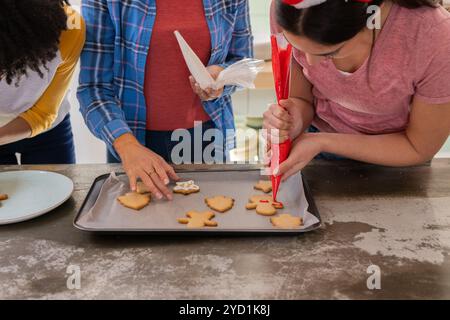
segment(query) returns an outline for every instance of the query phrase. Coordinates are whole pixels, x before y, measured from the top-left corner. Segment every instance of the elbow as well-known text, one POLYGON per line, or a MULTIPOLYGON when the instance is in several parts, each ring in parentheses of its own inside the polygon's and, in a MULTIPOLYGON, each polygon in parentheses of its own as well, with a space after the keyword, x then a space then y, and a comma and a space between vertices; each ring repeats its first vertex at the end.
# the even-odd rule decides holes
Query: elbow
POLYGON ((54 113, 50 113, 52 114, 46 114, 44 118, 43 119, 43 127, 44 131, 46 131, 50 129, 55 122, 57 118, 58 115, 54 113))
POLYGON ((433 159, 437 152, 433 153, 429 153, 429 152, 427 153, 423 153, 419 154, 417 159, 415 165, 421 165, 431 161, 433 159))
POLYGON ((423 165, 431 161, 434 157, 437 152, 433 153, 429 152, 416 152, 407 162, 399 165, 400 166, 418 166, 423 165))
POLYGON ((440 147, 437 147, 433 145, 427 145, 423 143, 418 144, 415 140, 410 138, 407 132, 406 134, 406 138, 410 145, 412 153, 410 160, 411 163, 409 165, 413 166, 418 165, 422 165, 428 162, 430 162, 439 151, 440 147))
POLYGON ((31 138, 41 133, 49 130, 57 119, 57 113, 34 112, 34 110, 30 110, 21 116, 29 125, 31 129, 31 138))

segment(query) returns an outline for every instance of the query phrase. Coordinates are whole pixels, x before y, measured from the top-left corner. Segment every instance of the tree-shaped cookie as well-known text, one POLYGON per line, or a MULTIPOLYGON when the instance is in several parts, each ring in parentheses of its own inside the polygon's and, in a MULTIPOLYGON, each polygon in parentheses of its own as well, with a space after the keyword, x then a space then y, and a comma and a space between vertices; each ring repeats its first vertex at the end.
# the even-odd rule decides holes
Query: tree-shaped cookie
POLYGON ((117 200, 124 206, 131 209, 136 210, 140 210, 146 206, 151 202, 151 196, 148 194, 140 194, 136 192, 130 192, 118 197, 117 200))
POLYGON ((272 224, 276 227, 278 227, 288 229, 298 227, 303 225, 303 221, 301 217, 295 217, 289 214, 282 214, 279 216, 270 218, 272 224))
POLYGON ((263 191, 264 193, 268 193, 272 191, 272 182, 268 180, 260 180, 254 187, 254 189, 263 191))
POLYGON ((223 213, 229 210, 233 207, 234 203, 235 200, 232 198, 224 196, 214 196, 216 197, 207 198, 205 199, 205 203, 206 203, 208 207, 216 211, 223 213))
POLYGON ((212 218, 214 218, 215 214, 209 211, 204 212, 190 211, 186 213, 186 218, 178 218, 177 221, 182 224, 187 224, 188 229, 189 228, 202 228, 206 226, 211 227, 215 227, 218 225, 216 221, 211 221, 212 218))
POLYGON ((275 210, 280 209, 284 208, 283 207, 282 203, 274 202, 272 196, 268 195, 254 195, 256 196, 252 196, 249 200, 249 202, 246 206, 246 209, 251 210, 256 209, 256 212, 261 215, 268 216, 275 215, 277 211, 275 210))

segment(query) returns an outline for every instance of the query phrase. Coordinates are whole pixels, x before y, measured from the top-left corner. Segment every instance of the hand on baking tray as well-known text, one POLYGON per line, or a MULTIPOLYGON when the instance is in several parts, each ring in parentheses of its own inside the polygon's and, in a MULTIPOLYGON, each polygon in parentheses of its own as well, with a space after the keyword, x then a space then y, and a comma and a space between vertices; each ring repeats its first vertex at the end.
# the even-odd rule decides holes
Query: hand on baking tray
POLYGON ((280 105, 276 104, 270 105, 267 111, 263 115, 263 128, 266 129, 267 139, 268 143, 282 143, 290 137, 292 139, 298 136, 302 132, 303 122, 301 110, 298 106, 298 99, 291 98, 289 99, 280 101, 280 105))
MULTIPOLYGON (((223 93, 223 88, 216 90, 209 88, 205 90, 202 89, 192 76, 190 76, 189 79, 191 86, 193 90, 199 97, 202 101, 207 101, 216 99, 220 97, 223 93)), ((208 66, 207 69, 213 78, 215 80, 224 68, 221 67, 216 65, 211 65, 213 66, 208 66)))
POLYGON ((282 181, 284 181, 291 176, 300 171, 313 159, 320 153, 322 152, 322 147, 320 141, 320 133, 302 133, 298 138, 294 140, 292 144, 292 148, 289 156, 284 162, 280 164, 279 168, 274 170, 274 176, 282 175, 282 181))
POLYGON ((137 179, 140 178, 144 184, 148 187, 153 196, 154 196, 158 199, 165 197, 171 201, 173 197, 172 193, 167 186, 171 179, 175 181, 179 179, 174 170, 170 165, 165 162, 163 158, 140 144, 132 134, 125 134, 120 137, 114 142, 114 146, 122 161, 123 167, 130 180, 130 187, 132 191, 135 191, 137 186, 137 179))

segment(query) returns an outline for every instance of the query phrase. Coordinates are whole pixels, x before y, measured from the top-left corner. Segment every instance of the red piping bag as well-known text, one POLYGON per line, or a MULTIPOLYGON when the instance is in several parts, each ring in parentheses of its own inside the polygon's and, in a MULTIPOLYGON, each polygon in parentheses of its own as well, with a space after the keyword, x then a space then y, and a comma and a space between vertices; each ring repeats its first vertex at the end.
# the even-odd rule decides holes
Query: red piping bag
MULTIPOLYGON (((292 46, 288 43, 283 34, 271 35, 272 53, 272 63, 275 86, 278 104, 280 104, 280 101, 289 98, 290 80, 290 75, 292 51, 292 46)), ((279 167, 279 165, 287 159, 291 149, 291 140, 289 139, 279 144, 272 144, 271 148, 272 152, 271 163, 273 198, 275 202, 281 180, 281 176, 274 176, 273 173, 275 169, 279 167)))

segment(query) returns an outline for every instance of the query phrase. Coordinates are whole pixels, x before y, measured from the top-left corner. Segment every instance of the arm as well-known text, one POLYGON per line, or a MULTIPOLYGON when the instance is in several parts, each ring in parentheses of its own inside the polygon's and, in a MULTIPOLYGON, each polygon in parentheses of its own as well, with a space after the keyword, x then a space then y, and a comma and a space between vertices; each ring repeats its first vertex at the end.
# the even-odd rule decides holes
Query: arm
POLYGON ((20 117, 13 120, 6 125, 0 128, 0 146, 28 138, 31 136, 31 128, 29 124, 25 120, 20 117))
POLYGON ((305 133, 296 139, 290 156, 280 167, 276 174, 284 174, 283 180, 302 169, 318 154, 322 152, 328 152, 352 159, 375 164, 389 166, 407 166, 421 164, 433 158, 448 138, 450 133, 450 103, 435 105, 423 102, 416 98, 413 102, 409 126, 404 132, 390 134, 372 135, 362 135, 331 133, 305 133))
POLYGON ((82 14, 86 22, 86 43, 83 51, 81 55, 81 60, 80 83, 77 96, 80 103, 80 110, 89 129, 96 137, 104 141, 111 152, 117 156, 116 151, 113 146, 114 141, 121 136, 127 133, 131 133, 131 130, 127 124, 119 101, 116 95, 113 81, 114 57, 114 47, 115 29, 108 10, 107 0, 86 0, 82 2, 82 14))
MULTIPOLYGON (((207 67, 208 70, 214 79, 218 78, 219 73, 232 64, 245 58, 253 57, 253 39, 250 22, 249 7, 248 1, 241 1, 238 5, 232 37, 230 45, 225 62, 217 65, 211 65, 207 67)), ((199 96, 202 101, 207 101, 216 99, 224 95, 232 95, 236 90, 236 86, 226 86, 223 88, 216 90, 210 89, 202 90, 191 75, 189 79, 193 91, 199 96)))
POLYGON ((87 31, 86 44, 81 59, 80 85, 78 91, 78 96, 81 112, 89 128, 94 135, 105 142, 109 150, 122 160, 123 167, 129 178, 131 190, 136 190, 137 180, 141 179, 155 197, 161 199, 163 195, 172 200, 171 192, 166 186, 169 182, 169 177, 175 180, 178 178, 173 169, 162 158, 139 143, 132 133, 127 123, 121 107, 121 103, 115 93, 113 68, 114 70, 114 50, 115 28, 109 14, 107 0, 85 0, 82 4, 82 12, 86 21, 87 31))
POLYGON ((339 155, 357 160, 381 165, 392 166, 405 166, 421 164, 433 158, 443 145, 448 138, 450 133, 450 103, 438 105, 431 105, 414 98, 410 119, 410 123, 405 132, 372 136, 336 134, 317 134, 318 140, 321 145, 324 152, 334 153, 339 155))
MULTIPOLYGON (((85 34, 84 24, 80 23, 82 28, 64 31, 61 35, 60 42, 60 51, 62 62, 56 71, 55 75, 50 84, 38 101, 28 110, 12 121, 0 129, 0 145, 15 142, 26 138, 33 137, 49 129, 57 117, 60 106, 67 92, 71 82, 80 53, 84 44, 85 34)), ((82 21, 81 17, 78 18, 82 21)))

